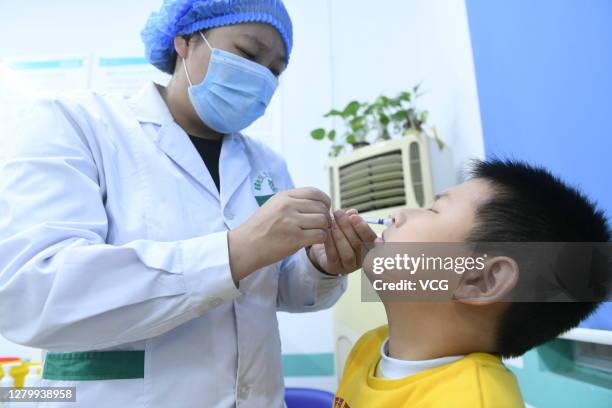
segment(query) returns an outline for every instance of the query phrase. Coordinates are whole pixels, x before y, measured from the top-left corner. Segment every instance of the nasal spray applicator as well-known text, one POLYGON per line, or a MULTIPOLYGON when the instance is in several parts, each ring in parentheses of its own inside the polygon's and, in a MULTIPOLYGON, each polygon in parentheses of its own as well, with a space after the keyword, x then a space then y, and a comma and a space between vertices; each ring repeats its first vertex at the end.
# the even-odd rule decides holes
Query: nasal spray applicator
MULTIPOLYGON (((386 227, 393 225, 394 221, 394 217, 381 218, 367 217, 363 217, 364 221, 369 224, 376 225, 382 225, 386 227)), ((381 239, 380 237, 377 239, 381 239)))
POLYGON ((364 218, 365 222, 369 224, 379 225, 383 225, 387 227, 392 225, 393 223, 393 218, 389 217, 387 218, 364 218))

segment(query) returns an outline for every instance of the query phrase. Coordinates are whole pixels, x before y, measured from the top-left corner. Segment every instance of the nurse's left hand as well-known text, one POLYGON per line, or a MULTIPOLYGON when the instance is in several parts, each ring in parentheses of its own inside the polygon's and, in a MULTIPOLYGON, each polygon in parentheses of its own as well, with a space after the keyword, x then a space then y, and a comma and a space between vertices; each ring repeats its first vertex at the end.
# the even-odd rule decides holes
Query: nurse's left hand
POLYGON ((376 239, 377 235, 363 219, 358 215, 357 210, 352 209, 347 211, 338 210, 334 212, 334 219, 332 223, 332 228, 324 244, 316 244, 311 247, 309 253, 309 257, 312 263, 319 269, 330 275, 342 275, 351 273, 360 268, 362 260, 363 244, 367 242, 370 243, 376 239))

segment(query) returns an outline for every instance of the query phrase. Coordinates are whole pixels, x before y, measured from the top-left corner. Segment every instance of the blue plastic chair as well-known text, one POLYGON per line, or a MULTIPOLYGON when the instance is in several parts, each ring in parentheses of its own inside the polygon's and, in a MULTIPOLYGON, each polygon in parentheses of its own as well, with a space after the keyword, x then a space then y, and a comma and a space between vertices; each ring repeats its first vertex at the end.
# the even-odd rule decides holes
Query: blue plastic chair
POLYGON ((285 393, 285 401, 287 405, 287 408, 332 408, 334 399, 334 395, 326 391, 304 388, 286 388, 285 393))

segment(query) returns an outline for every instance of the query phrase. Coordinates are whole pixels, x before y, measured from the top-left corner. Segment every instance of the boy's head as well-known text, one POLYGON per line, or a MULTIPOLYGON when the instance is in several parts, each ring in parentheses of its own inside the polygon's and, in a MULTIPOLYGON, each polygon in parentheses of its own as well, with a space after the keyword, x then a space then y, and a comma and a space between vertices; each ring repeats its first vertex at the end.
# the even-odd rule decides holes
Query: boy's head
MULTIPOLYGON (((603 213, 581 193, 544 170, 516 161, 489 160, 475 163, 470 180, 453 188, 438 196, 431 207, 422 209, 404 209, 394 214, 394 224, 383 232, 383 242, 465 242, 469 243, 492 242, 609 242, 611 237, 610 229, 603 213)), ((553 338, 575 326, 594 311, 600 302, 528 303, 502 303, 520 278, 520 269, 512 259, 499 257, 498 262, 480 276, 470 276, 457 290, 480 301, 455 303, 453 313, 457 313, 457 307, 475 316, 492 316, 496 321, 486 328, 495 332, 492 350, 506 357, 520 355, 528 350, 553 338)), ((608 283, 612 280, 612 275, 608 269, 603 275, 608 283)), ((601 271, 588 270, 575 273, 601 273, 601 271)))

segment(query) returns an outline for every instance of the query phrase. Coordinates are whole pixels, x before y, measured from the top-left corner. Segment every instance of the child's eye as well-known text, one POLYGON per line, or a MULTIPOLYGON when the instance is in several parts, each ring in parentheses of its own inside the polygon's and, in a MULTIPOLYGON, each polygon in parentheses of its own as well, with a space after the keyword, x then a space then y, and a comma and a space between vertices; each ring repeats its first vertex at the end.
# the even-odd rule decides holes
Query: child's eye
POLYGON ((434 213, 438 214, 440 213, 432 208, 429 208, 428 211, 430 211, 434 213))

